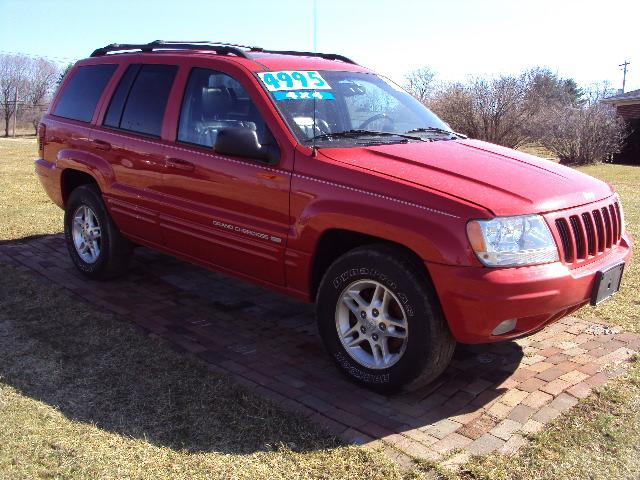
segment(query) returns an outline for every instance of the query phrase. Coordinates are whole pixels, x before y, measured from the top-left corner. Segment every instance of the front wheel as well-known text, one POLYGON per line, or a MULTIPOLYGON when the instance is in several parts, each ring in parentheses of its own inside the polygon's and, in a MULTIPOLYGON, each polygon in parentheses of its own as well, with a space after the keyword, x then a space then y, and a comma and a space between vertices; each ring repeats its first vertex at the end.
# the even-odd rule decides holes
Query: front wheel
POLYGON ((450 361, 455 345, 440 309, 438 301, 428 276, 407 252, 393 246, 378 245, 358 248, 347 253, 334 262, 324 276, 318 292, 317 307, 319 329, 325 346, 341 370, 357 382, 376 390, 395 390, 419 377, 420 382, 429 382, 442 373, 450 361))
POLYGON ((99 191, 94 185, 83 185, 73 190, 65 206, 64 230, 67 247, 72 260, 78 270, 87 276, 94 279, 102 279, 113 278, 120 275, 126 271, 131 251, 131 244, 120 233, 110 217, 103 202, 99 191))

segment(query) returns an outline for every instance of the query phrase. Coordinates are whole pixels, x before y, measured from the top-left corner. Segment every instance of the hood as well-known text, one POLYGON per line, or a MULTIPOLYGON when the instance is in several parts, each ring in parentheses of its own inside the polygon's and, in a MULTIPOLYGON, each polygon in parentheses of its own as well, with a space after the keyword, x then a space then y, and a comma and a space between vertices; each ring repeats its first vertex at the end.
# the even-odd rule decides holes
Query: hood
POLYGON ((612 195, 611 188, 605 183, 571 168, 515 150, 476 140, 465 139, 433 142, 421 142, 352 148, 325 148, 320 151, 330 159, 409 182, 471 202, 487 209, 499 216, 549 212, 577 206, 600 200, 612 195))

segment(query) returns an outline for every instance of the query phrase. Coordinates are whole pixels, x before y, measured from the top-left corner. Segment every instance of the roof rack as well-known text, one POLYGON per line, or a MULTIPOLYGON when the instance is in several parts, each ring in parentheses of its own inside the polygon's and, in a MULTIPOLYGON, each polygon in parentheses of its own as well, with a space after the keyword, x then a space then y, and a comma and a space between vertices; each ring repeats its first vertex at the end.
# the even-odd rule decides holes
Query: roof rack
POLYGON ((94 50, 90 56, 95 57, 103 56, 110 52, 133 50, 140 50, 143 52, 150 52, 154 50, 165 49, 192 50, 202 50, 213 51, 222 55, 228 55, 230 54, 245 58, 249 58, 246 53, 242 48, 254 48, 227 44, 216 44, 209 42, 177 42, 157 40, 146 44, 111 44, 101 48, 94 50))
POLYGON ((336 54, 311 52, 279 50, 269 50, 254 46, 239 45, 230 43, 202 41, 169 41, 157 40, 146 44, 111 44, 95 50, 91 55, 91 57, 103 56, 110 52, 133 50, 140 50, 143 52, 148 52, 161 49, 196 50, 214 51, 218 54, 225 55, 233 55, 247 59, 251 59, 250 53, 260 53, 301 56, 317 57, 329 60, 338 61, 358 65, 354 61, 342 55, 336 54))
POLYGON ((339 54, 325 53, 311 52, 297 51, 275 50, 270 50, 259 48, 253 47, 250 52, 258 52, 272 54, 302 56, 317 57, 329 60, 337 61, 341 61, 347 63, 357 65, 357 63, 349 58, 339 54))

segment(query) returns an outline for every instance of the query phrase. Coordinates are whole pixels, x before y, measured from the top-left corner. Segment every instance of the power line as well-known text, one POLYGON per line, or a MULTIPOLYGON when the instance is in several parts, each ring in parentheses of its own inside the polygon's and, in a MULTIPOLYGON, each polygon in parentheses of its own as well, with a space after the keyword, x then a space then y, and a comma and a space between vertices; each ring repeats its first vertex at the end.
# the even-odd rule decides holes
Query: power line
POLYGON ((21 52, 17 52, 0 50, 0 54, 28 57, 34 59, 47 59, 53 61, 57 63, 63 63, 67 64, 70 63, 74 63, 79 60, 79 58, 65 57, 60 57, 56 56, 56 57, 41 55, 29 54, 21 52))
POLYGON ((40 104, 42 103, 34 104, 29 102, 23 101, 12 102, 10 103, 13 104, 19 107, 25 107, 23 106, 32 107, 46 107, 50 104, 48 103, 40 104))

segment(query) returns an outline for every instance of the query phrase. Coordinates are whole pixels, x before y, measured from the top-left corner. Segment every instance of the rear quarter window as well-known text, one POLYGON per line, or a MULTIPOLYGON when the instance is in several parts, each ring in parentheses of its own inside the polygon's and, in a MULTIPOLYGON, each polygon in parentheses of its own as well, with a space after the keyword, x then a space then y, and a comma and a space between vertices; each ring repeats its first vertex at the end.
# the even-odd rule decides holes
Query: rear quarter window
POLYGON ((86 122, 90 122, 92 118, 98 102, 107 84, 117 67, 117 64, 102 64, 100 65, 91 65, 78 67, 66 84, 62 92, 53 112, 54 115, 70 119, 86 122))

